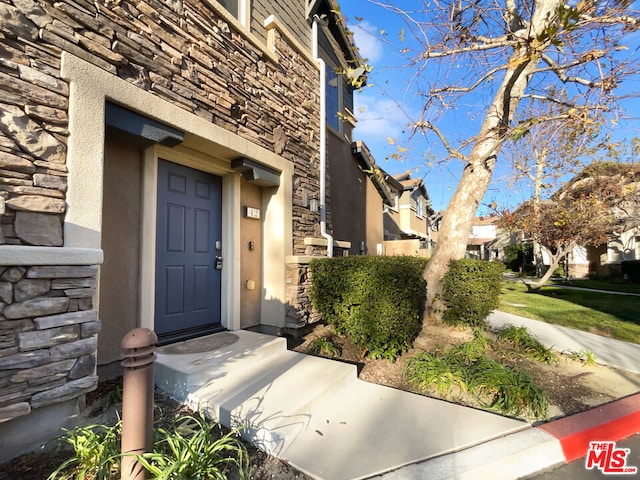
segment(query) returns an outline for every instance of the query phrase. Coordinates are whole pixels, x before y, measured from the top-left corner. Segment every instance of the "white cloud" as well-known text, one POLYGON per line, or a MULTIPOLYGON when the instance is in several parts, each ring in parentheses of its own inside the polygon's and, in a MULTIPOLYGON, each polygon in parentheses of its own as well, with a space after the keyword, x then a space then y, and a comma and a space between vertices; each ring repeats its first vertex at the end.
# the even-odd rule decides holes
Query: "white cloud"
POLYGON ((358 121, 355 131, 354 138, 361 139, 368 143, 378 138, 396 138, 400 136, 405 126, 409 121, 399 105, 395 101, 385 98, 378 98, 362 94, 356 94, 354 104, 355 114, 358 121))
POLYGON ((366 59, 372 64, 379 60, 383 54, 383 45, 377 36, 378 28, 366 21, 361 21, 355 24, 350 24, 348 28, 354 33, 354 41, 359 50, 361 56, 366 59))

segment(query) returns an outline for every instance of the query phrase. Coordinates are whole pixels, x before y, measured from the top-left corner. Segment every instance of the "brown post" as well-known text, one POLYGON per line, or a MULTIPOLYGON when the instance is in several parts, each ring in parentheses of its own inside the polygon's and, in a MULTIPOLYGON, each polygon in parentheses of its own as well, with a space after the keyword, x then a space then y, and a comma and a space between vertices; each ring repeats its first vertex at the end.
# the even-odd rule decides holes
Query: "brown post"
POLYGON ((136 460, 135 454, 142 454, 150 451, 153 447, 153 408, 155 345, 158 340, 157 335, 151 330, 144 328, 136 328, 125 335, 121 343, 123 361, 120 363, 124 367, 123 382, 122 426, 121 453, 121 480, 144 480, 146 471, 136 460))

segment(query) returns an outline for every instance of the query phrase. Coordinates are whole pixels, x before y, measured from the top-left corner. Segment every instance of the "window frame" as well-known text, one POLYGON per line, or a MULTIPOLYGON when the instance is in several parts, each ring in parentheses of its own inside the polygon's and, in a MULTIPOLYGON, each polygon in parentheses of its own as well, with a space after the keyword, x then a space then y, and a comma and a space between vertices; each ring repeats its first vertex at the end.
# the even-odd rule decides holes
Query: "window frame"
POLYGON ((343 120, 339 114, 344 114, 344 107, 343 102, 344 86, 340 76, 336 71, 336 67, 330 62, 325 59, 325 103, 326 123, 329 128, 335 132, 340 134, 343 133, 343 120), (329 94, 330 89, 335 91, 335 101, 331 103, 332 108, 335 104, 335 111, 329 108, 330 104, 329 102, 330 98, 333 99, 329 94), (330 86, 331 79, 335 78, 336 84, 335 88, 330 86))

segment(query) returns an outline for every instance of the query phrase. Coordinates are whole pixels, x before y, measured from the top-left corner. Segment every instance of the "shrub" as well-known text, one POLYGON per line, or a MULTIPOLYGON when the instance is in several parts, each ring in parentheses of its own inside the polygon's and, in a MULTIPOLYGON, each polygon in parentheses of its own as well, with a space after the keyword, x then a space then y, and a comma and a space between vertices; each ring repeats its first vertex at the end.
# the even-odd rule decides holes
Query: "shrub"
POLYGON ((443 281, 443 299, 447 308, 443 315, 443 320, 447 323, 453 325, 484 326, 486 319, 490 312, 499 307, 499 297, 503 280, 504 264, 496 262, 468 259, 450 261, 449 270, 445 275, 443 281))
POLYGON ((508 245, 503 248, 504 256, 505 266, 514 272, 523 272, 532 265, 534 260, 533 255, 533 244, 523 244, 519 243, 517 244, 508 245))
POLYGON ((316 259, 310 263, 312 282, 310 296, 313 306, 322 314, 325 321, 341 334, 345 334, 355 346, 368 352, 370 358, 386 358, 393 361, 410 347, 419 330, 421 309, 424 297, 423 271, 427 260, 411 257, 374 257, 360 256, 316 259))

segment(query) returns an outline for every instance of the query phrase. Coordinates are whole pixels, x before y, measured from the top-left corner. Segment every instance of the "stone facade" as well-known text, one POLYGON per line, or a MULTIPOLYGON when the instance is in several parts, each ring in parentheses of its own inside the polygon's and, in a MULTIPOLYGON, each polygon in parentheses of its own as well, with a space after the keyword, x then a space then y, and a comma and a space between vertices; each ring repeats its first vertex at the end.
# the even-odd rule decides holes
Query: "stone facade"
POLYGON ((95 293, 97 266, 16 266, 0 267, 0 392, 0 423, 29 413, 34 409, 73 399, 95 388, 97 384, 96 367, 97 336, 101 327, 92 299, 95 293))
POLYGON ((68 118, 69 86, 60 77, 61 53, 66 51, 176 105, 286 158, 294 164, 294 249, 303 252, 302 238, 313 235, 319 216, 304 211, 300 202, 303 190, 317 191, 318 185, 318 70, 309 58, 290 44, 277 28, 270 30, 269 45, 276 59, 269 57, 249 39, 234 30, 234 26, 206 2, 187 1, 93 2, 82 0, 59 2, 24 0, 1 0, 0 5, 0 35, 0 89, 4 90, 0 104, 0 209, 2 213, 2 243, 9 244, 62 246, 62 222, 65 211, 66 171, 65 160, 68 118))

